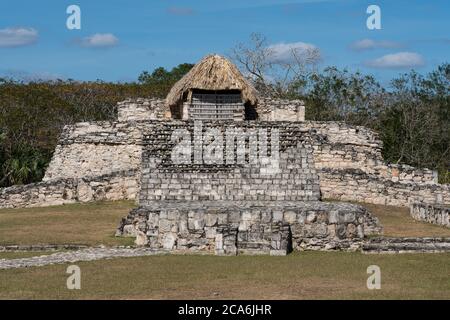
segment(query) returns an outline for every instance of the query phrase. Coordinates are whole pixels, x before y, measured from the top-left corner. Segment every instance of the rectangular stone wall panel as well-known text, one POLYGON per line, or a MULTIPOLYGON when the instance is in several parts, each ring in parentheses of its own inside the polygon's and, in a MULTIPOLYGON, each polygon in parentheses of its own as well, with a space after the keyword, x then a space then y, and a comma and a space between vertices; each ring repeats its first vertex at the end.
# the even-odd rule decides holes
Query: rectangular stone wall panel
MULTIPOLYGON (((312 201, 320 199, 319 180, 314 166, 312 148, 307 144, 301 142, 309 138, 300 132, 293 132, 284 128, 260 123, 246 123, 238 124, 231 122, 203 122, 203 133, 212 128, 218 130, 224 136, 222 145, 224 151, 219 164, 195 163, 194 148, 199 142, 192 143, 190 149, 189 163, 184 162, 175 164, 171 156, 176 145, 171 138, 175 130, 185 130, 188 134, 190 141, 194 141, 194 122, 178 123, 170 122, 164 123, 160 122, 143 134, 144 149, 142 159, 142 173, 141 192, 139 198, 140 204, 144 205, 150 201, 161 200, 184 200, 188 201, 205 200, 265 200, 282 201, 307 200, 312 201), (228 164, 226 158, 226 130, 236 128, 246 132, 263 129, 268 131, 267 136, 271 137, 271 130, 279 130, 279 158, 267 167, 262 163, 254 164, 248 157, 244 163, 228 164)), ((254 147, 248 140, 247 151, 254 147)), ((267 154, 271 152, 269 143, 267 154)))

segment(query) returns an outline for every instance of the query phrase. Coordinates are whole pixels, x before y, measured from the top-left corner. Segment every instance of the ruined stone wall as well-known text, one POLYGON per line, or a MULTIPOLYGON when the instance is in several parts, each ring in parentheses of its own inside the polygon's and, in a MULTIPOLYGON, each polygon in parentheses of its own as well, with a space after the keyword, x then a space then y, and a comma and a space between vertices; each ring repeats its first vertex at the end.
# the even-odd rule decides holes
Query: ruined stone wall
MULTIPOLYGON (((320 189, 322 197, 342 200, 406 206, 411 202, 442 203, 449 203, 449 185, 438 185, 436 172, 426 169, 418 169, 410 166, 386 164, 382 156, 382 144, 376 133, 364 127, 348 125, 340 122, 290 121, 246 121, 241 124, 249 129, 263 126, 277 128, 284 133, 283 142, 289 141, 291 150, 288 157, 301 159, 304 148, 297 149, 296 142, 301 142, 308 148, 312 147, 314 167, 320 178, 320 189)), ((141 162, 143 147, 143 133, 161 129, 160 125, 171 122, 176 126, 179 121, 163 120, 167 114, 163 99, 131 99, 119 103, 119 122, 101 122, 79 123, 65 127, 43 180, 77 179, 111 175, 111 173, 133 171, 136 175, 136 180, 140 182, 141 162)), ((248 176, 248 172, 241 171, 236 178, 223 168, 219 168, 221 173, 211 171, 209 176, 204 172, 193 172, 191 178, 211 187, 212 194, 217 193, 224 179, 228 179, 230 185, 239 181, 250 191, 252 198, 260 196, 261 190, 251 189, 250 185, 259 184, 259 180, 253 180, 241 177, 248 176), (205 183, 211 177, 211 183, 205 183)), ((276 190, 270 197, 288 198, 305 195, 304 182, 296 183, 295 179, 302 181, 304 172, 292 172, 293 176, 289 177, 288 169, 287 178, 269 186, 276 190), (288 183, 296 187, 283 195, 283 189, 275 187, 294 179, 294 183, 288 183)), ((262 98, 258 112, 268 115, 272 109, 298 111, 297 107, 302 105, 301 101, 277 101, 262 98)), ((296 115, 291 114, 288 120, 298 120, 296 115)), ((167 183, 161 183, 163 190, 167 190, 167 183)), ((152 198, 162 195, 148 193, 152 198)), ((176 181, 178 172, 172 172, 176 181)), ((268 184, 262 183, 263 188, 269 188, 268 184)), ((165 140, 169 133, 164 130, 165 140)), ((20 195, 15 197, 21 204, 20 195)), ((174 191, 167 196, 176 196, 174 191)), ((156 177, 156 179, 165 179, 169 177, 156 177)), ((206 195, 208 188, 201 191, 206 195)), ((259 120, 274 118, 268 116, 259 120)))
POLYGON ((161 119, 170 118, 170 112, 169 108, 165 104, 165 100, 157 98, 140 98, 136 99, 128 99, 118 103, 118 122, 134 121, 153 120, 161 119))
POLYGON ((382 156, 382 142, 374 131, 362 126, 354 126, 339 122, 327 122, 307 121, 302 124, 310 133, 314 137, 313 142, 315 165, 318 170, 323 169, 332 169, 337 171, 345 169, 346 173, 351 169, 361 170, 366 173, 376 175, 383 179, 396 182, 415 183, 424 183, 437 184, 437 173, 428 169, 419 169, 406 165, 395 165, 386 163, 382 156))
POLYGON ((132 210, 128 216, 123 219, 117 231, 117 235, 127 236, 136 236, 136 244, 148 246, 155 249, 173 251, 204 251, 221 255, 252 254, 263 254, 282 255, 292 250, 356 250, 364 236, 381 232, 378 221, 363 206, 341 203, 328 203, 316 201, 301 202, 295 201, 278 202, 274 201, 231 201, 194 201, 188 202, 169 201, 149 203, 145 206, 132 210))
POLYGON ((306 122, 302 125, 308 128, 313 138, 313 142, 315 166, 320 178, 320 187, 323 198, 379 204, 401 206, 408 206, 411 201, 423 201, 429 203, 439 203, 448 202, 450 197, 450 190, 449 185, 442 185, 437 183, 437 173, 428 169, 420 169, 405 165, 395 165, 386 163, 382 156, 382 143, 375 132, 367 128, 358 126, 351 126, 344 123, 334 122, 306 122))
MULTIPOLYGON (((407 206, 412 201, 424 201, 428 203, 442 203, 449 200, 449 186, 437 184, 437 175, 433 170, 419 169, 404 165, 393 165, 385 163, 381 154, 382 144, 376 133, 364 127, 353 126, 337 122, 256 122, 252 121, 241 124, 255 128, 262 125, 281 129, 290 140, 299 138, 312 147, 315 168, 320 178, 320 190, 324 198, 392 205, 407 206)), ((143 133, 166 123, 181 123, 176 121, 167 121, 150 120, 142 121, 81 123, 65 128, 43 181, 58 178, 79 178, 106 174, 117 171, 135 170, 139 175, 141 164, 143 133)))
POLYGON ((410 214, 413 219, 434 224, 445 226, 450 228, 450 202, 444 205, 434 205, 428 204, 421 202, 417 202, 410 205, 410 214))
POLYGON ((132 170, 128 171, 117 172, 99 176, 79 178, 64 178, 56 179, 25 185, 16 186, 0 189, 0 208, 33 207, 37 207, 59 205, 71 203, 107 200, 121 200, 125 199, 134 200, 138 190, 138 183, 136 171, 132 170))
POLYGON ((353 201, 377 204, 399 206, 409 206, 410 202, 419 201, 430 203, 441 203, 450 201, 450 190, 449 185, 409 182, 403 181, 401 182, 389 180, 380 175, 366 173, 362 170, 352 169, 345 170, 333 169, 322 169, 317 171, 319 172, 322 196, 327 199, 334 199, 346 201, 353 201))
POLYGON ((277 99, 265 97, 259 98, 257 108, 258 120, 263 121, 305 121, 305 108, 303 100, 293 100, 277 99))
MULTIPOLYGON (((165 99, 155 98, 139 98, 135 99, 128 99, 118 103, 118 122, 152 120, 161 120, 171 118, 170 110, 165 103, 165 99)), ((266 97, 260 97, 255 111, 258 113, 258 120, 263 121, 305 121, 305 108, 303 100, 296 100, 278 99, 266 97)))
POLYGON ((142 131, 141 126, 132 122, 94 122, 92 123, 78 123, 72 126, 66 126, 63 131, 48 168, 43 179, 45 181, 57 178, 78 178, 102 175, 118 171, 135 170, 140 168, 141 155, 142 151, 142 131))

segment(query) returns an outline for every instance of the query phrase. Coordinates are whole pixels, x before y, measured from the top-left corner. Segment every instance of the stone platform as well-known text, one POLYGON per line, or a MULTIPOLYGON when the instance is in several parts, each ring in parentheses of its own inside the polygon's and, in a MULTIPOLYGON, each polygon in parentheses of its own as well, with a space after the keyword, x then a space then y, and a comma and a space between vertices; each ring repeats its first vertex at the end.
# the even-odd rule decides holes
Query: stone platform
POLYGON ((220 255, 258 254, 284 255, 293 250, 311 249, 316 250, 352 250, 352 243, 360 242, 366 235, 380 234, 382 229, 377 218, 373 216, 362 206, 346 203, 338 203, 314 201, 286 201, 280 202, 268 201, 160 201, 149 203, 131 211, 127 217, 123 218, 116 232, 116 236, 135 236, 137 245, 149 247, 156 250, 179 251, 197 251, 220 255))

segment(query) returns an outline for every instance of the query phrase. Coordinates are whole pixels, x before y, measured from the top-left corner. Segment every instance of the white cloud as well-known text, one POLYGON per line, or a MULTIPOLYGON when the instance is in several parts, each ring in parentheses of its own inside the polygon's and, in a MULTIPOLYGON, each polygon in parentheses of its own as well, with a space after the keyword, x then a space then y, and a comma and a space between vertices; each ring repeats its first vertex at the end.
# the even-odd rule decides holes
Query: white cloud
POLYGON ((98 33, 91 36, 83 38, 81 41, 81 45, 85 47, 99 48, 110 47, 117 45, 119 40, 117 37, 110 33, 102 34, 98 33))
POLYGON ((38 37, 38 31, 32 28, 18 27, 16 28, 10 28, 0 29, 0 47, 15 47, 24 46, 32 44, 36 42, 38 37))
POLYGON ((351 44, 350 48, 354 50, 359 51, 374 49, 381 48, 398 48, 402 47, 402 44, 397 42, 391 41, 377 41, 370 39, 362 39, 351 44))
POLYGON ((280 43, 268 46, 268 49, 271 50, 272 55, 271 59, 275 62, 287 62, 293 59, 292 53, 301 55, 303 53, 313 50, 317 51, 320 56, 320 51, 315 45, 307 43, 301 42, 296 42, 294 43, 280 43))
POLYGON ((419 67, 425 64, 424 58, 419 54, 412 52, 400 52, 393 54, 388 54, 376 59, 367 61, 365 64, 370 67, 379 68, 406 68, 419 67))

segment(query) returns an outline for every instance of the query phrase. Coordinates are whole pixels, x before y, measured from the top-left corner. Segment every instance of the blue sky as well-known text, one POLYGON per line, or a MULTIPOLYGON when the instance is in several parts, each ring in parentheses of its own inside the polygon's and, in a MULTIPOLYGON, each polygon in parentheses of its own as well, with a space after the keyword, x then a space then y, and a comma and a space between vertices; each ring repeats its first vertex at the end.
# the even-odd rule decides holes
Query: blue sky
POLYGON ((296 1, 252 0, 200 0, 182 1, 160 0, 41 0, 37 1, 11 0, 0 0, 0 74, 19 77, 66 78, 81 80, 134 81, 142 70, 152 70, 159 65, 169 68, 184 62, 195 62, 208 53, 230 54, 232 49, 237 43, 247 41, 252 31, 264 34, 275 48, 304 43, 319 48, 322 58, 321 66, 334 65, 373 74, 384 83, 394 76, 413 68, 422 73, 429 71, 441 63, 449 61, 450 45, 450 1, 446 0, 371 0, 300 0, 296 1), (81 30, 67 30, 66 25, 67 16, 66 8, 73 3, 81 8, 81 30), (367 15, 366 10, 371 3, 381 7, 381 30, 369 30, 366 26, 367 15))

